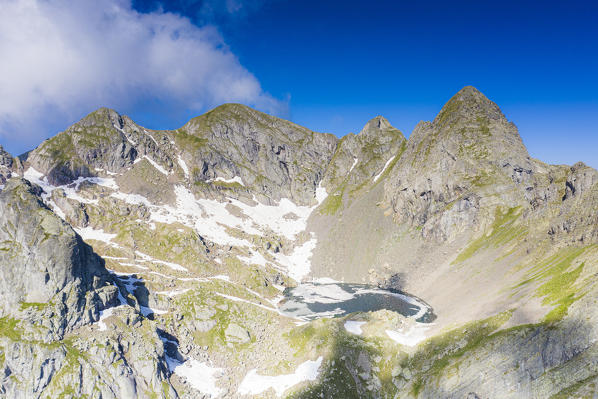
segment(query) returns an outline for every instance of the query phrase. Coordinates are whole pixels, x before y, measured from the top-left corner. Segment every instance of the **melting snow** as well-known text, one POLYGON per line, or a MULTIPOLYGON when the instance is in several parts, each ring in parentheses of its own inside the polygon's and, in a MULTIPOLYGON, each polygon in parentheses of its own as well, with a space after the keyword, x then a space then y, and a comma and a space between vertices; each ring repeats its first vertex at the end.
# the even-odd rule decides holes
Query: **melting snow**
POLYGON ((349 320, 344 323, 344 326, 347 331, 353 334, 360 335, 362 334, 361 326, 367 323, 368 322, 362 321, 353 321, 349 320))
POLYGON ((170 174, 160 165, 152 159, 146 155, 143 158, 145 159, 155 168, 161 173, 165 175, 166 175, 170 174))
POLYGON ((102 230, 97 230, 92 228, 88 226, 83 228, 73 228, 84 240, 96 240, 101 241, 107 243, 111 243, 111 240, 117 236, 117 234, 106 233, 102 230))
MULTIPOLYGON (((208 199, 197 199, 192 192, 183 186, 175 185, 176 205, 154 205, 146 198, 137 194, 128 194, 116 191, 110 196, 132 204, 145 204, 151 212, 151 221, 169 224, 178 222, 195 229, 198 234, 217 244, 253 248, 248 240, 230 236, 228 229, 237 229, 251 235, 263 235, 264 232, 271 231, 291 241, 295 240, 298 234, 305 231, 308 219, 313 211, 327 196, 326 190, 319 185, 316 190, 317 204, 313 207, 297 205, 288 199, 282 198, 277 205, 265 205, 256 201, 256 205, 251 206, 235 199, 229 199, 226 203, 208 199), (243 214, 241 217, 231 214, 227 208, 229 204, 239 208, 243 214)), ((315 236, 311 232, 311 238, 294 248, 290 254, 279 253, 274 255, 276 261, 293 279, 300 281, 310 272, 311 266, 310 260, 317 243, 315 236)), ((118 190, 118 186, 112 178, 91 177, 87 178, 80 177, 70 187, 61 185, 68 197, 83 203, 97 203, 97 200, 92 200, 81 197, 77 192, 79 185, 85 181, 118 190)), ((40 185, 48 194, 57 187, 49 185, 46 178, 32 167, 24 174, 29 180, 40 185)), ((88 228, 77 230, 85 238, 108 242, 115 236, 88 228)), ((250 264, 266 265, 267 260, 259 252, 251 251, 248 256, 238 257, 243 261, 250 264)), ((163 264, 175 270, 187 271, 183 266, 153 259, 146 260, 163 264)), ((144 156, 160 172, 167 175, 167 171, 148 157, 144 156)), ((237 176, 227 182, 236 181, 242 184, 241 178, 237 176)), ((179 158, 182 167, 188 171, 183 161, 179 158)), ((155 228, 155 223, 150 223, 150 228, 155 228)), ((60 209, 51 202, 53 209, 60 209)))
POLYGON ((295 385, 305 381, 312 381, 316 380, 319 373, 319 369, 322 363, 323 358, 321 355, 316 361, 307 361, 298 366, 295 373, 291 374, 275 376, 265 376, 257 374, 256 369, 250 370, 241 383, 238 389, 239 393, 245 395, 254 395, 259 394, 271 388, 273 388, 279 398, 286 390, 295 385))
POLYGON ((197 390, 212 397, 217 397, 224 391, 216 386, 216 380, 223 375, 223 369, 211 367, 207 364, 191 358, 182 363, 174 359, 167 356, 166 358, 170 371, 186 379, 191 386, 197 390))
POLYGON ((293 295, 296 296, 301 297, 303 303, 338 303, 350 300, 355 297, 355 294, 348 292, 336 284, 326 284, 322 285, 318 284, 305 283, 300 285, 293 289, 293 295))
POLYGON ((406 329, 399 331, 390 330, 386 330, 386 334, 393 340, 398 343, 402 345, 411 346, 415 346, 419 343, 426 339, 426 331, 430 328, 430 324, 415 323, 415 324, 406 329))
POLYGON ((275 308, 270 307, 244 299, 225 294, 217 292, 216 293, 217 295, 233 301, 236 302, 241 302, 253 305, 261 308, 267 310, 275 312, 279 314, 280 314, 279 310, 275 308))
POLYGON ((263 255, 256 251, 252 251, 250 256, 248 257, 241 256, 237 256, 239 260, 240 260, 248 264, 255 264, 263 266, 267 265, 266 264, 266 260, 263 255))
POLYGON ((376 182, 381 176, 383 174, 390 164, 394 159, 396 155, 395 155, 388 160, 384 166, 384 167, 381 172, 374 177, 374 182, 376 182))
POLYGON ((358 158, 354 158, 354 162, 351 167, 348 173, 347 174, 351 172, 357 164, 358 162, 358 158))
POLYGON ((275 258, 282 266, 286 267, 288 275, 295 280, 299 282, 306 276, 308 275, 311 269, 311 257, 317 243, 317 239, 313 238, 301 245, 294 248, 292 253, 288 256, 282 253, 275 254, 275 258))
MULTIPOLYGON (((258 202, 254 207, 232 198, 227 203, 208 199, 197 199, 185 186, 175 185, 176 206, 154 206, 144 197, 133 194, 115 193, 111 195, 132 204, 144 204, 150 208, 152 221, 170 224, 178 222, 195 229, 198 234, 220 245, 228 245, 252 248, 249 241, 231 236, 227 230, 231 228, 240 230, 248 234, 263 235, 262 230, 270 230, 292 241, 296 239, 296 235, 306 230, 307 220, 317 205, 313 207, 303 206, 298 206, 288 199, 281 199, 277 205, 265 205, 258 202), (232 214, 226 208, 228 203, 240 209, 247 218, 238 217, 232 214)), ((275 255, 276 259, 288 272, 291 277, 299 281, 309 273, 311 266, 310 259, 317 242, 314 237, 302 244, 296 247, 290 255, 285 255, 281 253, 275 255)), ((266 260, 260 253, 254 252, 248 257, 239 257, 245 262, 265 265, 266 260)), ((319 205, 327 196, 326 190, 319 185, 316 191, 316 198, 319 205)))
POLYGON ((164 295, 170 297, 181 295, 189 291, 190 289, 188 288, 186 289, 175 290, 169 291, 165 291, 155 292, 160 295, 164 295))
POLYGON ((117 192, 110 195, 113 197, 119 199, 130 204, 137 205, 143 204, 144 205, 149 206, 147 207, 152 206, 152 205, 149 200, 145 197, 137 194, 128 194, 121 192, 117 192))
POLYGON ((105 323, 104 320, 109 317, 113 314, 114 310, 122 306, 123 305, 115 307, 105 309, 101 311, 100 312, 100 317, 97 323, 98 323, 99 331, 104 331, 108 328, 107 327, 105 323))
POLYGON ((168 262, 156 259, 150 256, 139 251, 135 251, 136 255, 142 258, 142 261, 155 263, 162 264, 174 270, 181 271, 188 271, 188 269, 178 264, 170 262, 168 262))
POLYGON ((23 177, 31 182, 40 186, 44 191, 42 197, 55 212, 57 208, 53 202, 48 200, 53 190, 58 189, 63 189, 67 198, 75 200, 82 203, 86 203, 97 204, 98 200, 93 200, 81 197, 78 193, 80 185, 84 182, 88 182, 109 188, 115 190, 119 190, 118 186, 113 178, 89 177, 80 177, 68 185, 54 186, 48 183, 47 177, 43 177, 42 173, 31 167, 28 168, 23 177))
POLYGON ((189 170, 185 162, 179 154, 177 159, 180 166, 184 173, 186 178, 189 178, 189 170))
POLYGON ((216 179, 211 179, 207 180, 208 183, 215 182, 233 183, 237 183, 243 186, 244 186, 244 184, 242 180, 239 176, 236 176, 231 179, 227 179, 220 177, 214 178, 216 179))

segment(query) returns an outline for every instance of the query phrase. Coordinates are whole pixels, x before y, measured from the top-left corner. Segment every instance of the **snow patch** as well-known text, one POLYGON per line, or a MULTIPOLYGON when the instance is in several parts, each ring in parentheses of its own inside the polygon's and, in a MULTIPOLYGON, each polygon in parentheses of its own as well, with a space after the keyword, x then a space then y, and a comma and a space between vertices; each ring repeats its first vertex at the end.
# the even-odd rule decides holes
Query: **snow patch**
POLYGON ((107 243, 111 243, 111 240, 117 236, 117 234, 106 233, 102 230, 97 230, 88 226, 83 228, 73 228, 84 240, 94 240, 101 241, 107 243))
POLYGON ((114 310, 123 306, 124 305, 120 305, 120 306, 110 308, 100 311, 100 317, 97 323, 98 325, 99 331, 104 331, 108 328, 107 327, 104 321, 107 318, 113 315, 114 310))
POLYGON ((211 179, 207 180, 208 183, 215 182, 233 183, 237 183, 241 185, 241 186, 245 186, 241 178, 242 177, 236 176, 231 179, 227 179, 220 177, 214 178, 216 179, 211 179))
POLYGON ((266 266, 266 260, 263 255, 256 251, 252 251, 250 255, 251 256, 246 257, 242 256, 237 256, 238 259, 250 265, 253 264, 261 265, 262 266, 266 266))
POLYGON ((362 333, 361 326, 365 324, 367 324, 367 322, 363 321, 353 321, 349 320, 344 323, 344 328, 349 332, 356 335, 361 335, 362 333))
POLYGON ((179 154, 177 159, 180 166, 183 171, 186 178, 189 178, 189 170, 185 162, 179 154))
POLYGON ((415 346, 427 338, 426 335, 426 331, 430 328, 430 324, 415 323, 415 324, 407 328, 400 331, 388 330, 385 331, 389 338, 402 345, 408 346, 412 347, 415 346))
POLYGON ((185 289, 176 290, 168 291, 164 291, 156 292, 156 294, 167 296, 172 298, 172 297, 184 294, 190 290, 189 288, 185 289))
POLYGON ((25 172, 23 177, 29 181, 38 185, 43 189, 42 199, 56 212, 57 206, 52 202, 48 200, 54 190, 59 189, 64 190, 66 197, 82 203, 98 204, 98 201, 81 197, 78 193, 80 185, 84 182, 87 182, 112 189, 113 190, 119 190, 118 186, 113 178, 91 177, 80 177, 71 183, 66 185, 56 186, 51 185, 43 175, 42 173, 30 167, 25 172))
POLYGON ((252 302, 248 300, 221 293, 217 292, 216 293, 217 295, 235 302, 241 302, 249 304, 266 310, 275 312, 279 314, 280 314, 279 310, 278 309, 269 307, 258 303, 252 302))
POLYGON ((162 264, 174 270, 181 271, 188 271, 188 269, 178 264, 170 262, 159 260, 152 257, 139 251, 135 251, 136 255, 142 258, 142 261, 155 263, 162 264))
POLYGON ((222 377, 223 372, 223 368, 215 368, 210 366, 206 363, 201 362, 195 359, 191 358, 182 363, 174 359, 167 356, 166 359, 170 371, 186 379, 193 388, 212 397, 217 397, 224 392, 222 389, 217 387, 216 383, 218 378, 222 377))
POLYGON ((119 199, 129 204, 136 205, 140 205, 142 204, 148 206, 152 206, 151 202, 145 197, 137 194, 128 194, 121 192, 117 192, 110 195, 113 197, 119 199))
POLYGON ((287 269, 287 274, 296 281, 300 282, 304 277, 308 275, 311 269, 311 259, 313 251, 317 244, 316 238, 312 238, 301 245, 295 247, 290 255, 286 255, 282 253, 278 253, 274 255, 276 260, 287 269))
POLYGON ((324 358, 321 355, 316 361, 307 361, 298 366, 295 372, 291 374, 275 376, 266 376, 257 374, 257 369, 250 370, 241 383, 238 389, 238 393, 245 395, 257 395, 271 388, 275 391, 277 396, 281 397, 286 390, 293 386, 305 381, 315 381, 319 373, 319 369, 324 358))

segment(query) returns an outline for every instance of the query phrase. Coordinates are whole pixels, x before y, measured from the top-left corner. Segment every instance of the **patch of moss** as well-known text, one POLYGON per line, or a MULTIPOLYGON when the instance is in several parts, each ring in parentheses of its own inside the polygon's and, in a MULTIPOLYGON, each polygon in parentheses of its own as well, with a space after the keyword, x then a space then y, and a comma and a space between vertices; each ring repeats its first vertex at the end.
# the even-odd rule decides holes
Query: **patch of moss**
POLYGON ((593 384, 594 380, 598 379, 598 374, 591 374, 591 375, 575 383, 568 387, 563 389, 556 394, 550 397, 550 399, 567 399, 575 397, 580 397, 575 395, 580 389, 587 385, 588 385, 592 388, 591 391, 595 392, 595 387, 593 387, 589 384, 593 384))
POLYGON ((195 136, 197 135, 190 134, 184 129, 177 129, 174 136, 180 147, 194 151, 200 150, 207 145, 208 141, 206 138, 195 136))
POLYGON ((344 191, 347 185, 343 184, 333 194, 328 196, 320 206, 319 209, 320 214, 325 215, 334 215, 342 208, 343 204, 344 191))
POLYGON ((459 328, 432 337, 423 343, 420 350, 403 362, 402 367, 410 370, 415 373, 411 389, 412 395, 417 396, 430 379, 439 377, 448 367, 453 366, 467 353, 475 350, 485 345, 492 340, 499 334, 504 334, 506 330, 496 331, 511 318, 512 311, 507 311, 486 319, 469 323, 459 328))
POLYGON ((20 305, 20 310, 24 310, 32 308, 36 310, 36 311, 40 311, 46 308, 49 304, 49 303, 29 302, 21 302, 20 305))
POLYGON ((232 190, 237 189, 245 189, 245 187, 241 184, 237 182, 231 182, 215 181, 211 183, 211 184, 219 188, 224 189, 232 190))
POLYGON ((17 341, 21 340, 22 334, 23 333, 22 329, 18 327, 18 320, 8 317, 0 318, 0 336, 6 337, 13 341, 17 341))
POLYGON ((567 313, 569 306, 580 297, 578 294, 579 290, 576 283, 583 270, 585 263, 583 262, 571 270, 574 261, 588 249, 585 246, 580 248, 567 248, 560 251, 556 254, 532 268, 532 275, 518 286, 520 286, 535 281, 545 281, 536 289, 536 296, 543 298, 542 303, 545 305, 551 305, 556 306, 545 317, 545 322, 555 322, 561 320, 567 313))
POLYGON ((497 248, 505 245, 516 239, 523 237, 528 233, 527 227, 517 223, 521 211, 521 207, 517 207, 506 209, 498 207, 495 212, 495 216, 494 221, 488 232, 472 242, 462 251, 452 263, 461 263, 472 257, 480 249, 493 247, 497 248))

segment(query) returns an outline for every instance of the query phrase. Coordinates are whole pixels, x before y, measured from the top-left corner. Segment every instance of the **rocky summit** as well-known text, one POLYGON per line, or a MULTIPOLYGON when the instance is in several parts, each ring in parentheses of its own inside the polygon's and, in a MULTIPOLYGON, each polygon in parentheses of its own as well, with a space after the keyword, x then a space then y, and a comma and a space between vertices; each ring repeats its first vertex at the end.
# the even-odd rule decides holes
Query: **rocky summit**
POLYGON ((14 158, 0 146, 0 396, 8 398, 545 398, 594 398, 598 389, 598 171, 584 165, 549 165, 530 157, 516 128, 494 103, 473 87, 465 87, 450 99, 432 122, 420 122, 407 138, 380 115, 366 123, 360 133, 341 137, 319 133, 239 104, 224 104, 174 130, 149 130, 111 109, 101 108, 24 155, 14 158))

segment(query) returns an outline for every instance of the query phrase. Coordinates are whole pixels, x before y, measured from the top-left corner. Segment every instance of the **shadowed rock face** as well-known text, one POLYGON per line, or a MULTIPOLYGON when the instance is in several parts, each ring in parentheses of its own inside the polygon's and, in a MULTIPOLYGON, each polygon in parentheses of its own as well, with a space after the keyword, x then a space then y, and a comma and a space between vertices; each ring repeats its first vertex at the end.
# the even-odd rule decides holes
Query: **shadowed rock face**
POLYGON ((14 159, 9 153, 5 151, 3 147, 0 144, 0 185, 4 185, 7 179, 11 178, 11 171, 13 167, 14 159))
POLYGON ((112 279, 104 267, 102 259, 94 253, 91 247, 83 242, 73 229, 44 205, 39 196, 41 189, 18 177, 8 181, 0 196, 0 314, 9 314, 19 307, 19 303, 37 303, 64 302, 67 297, 76 303, 84 299, 87 292, 104 286, 112 279))

